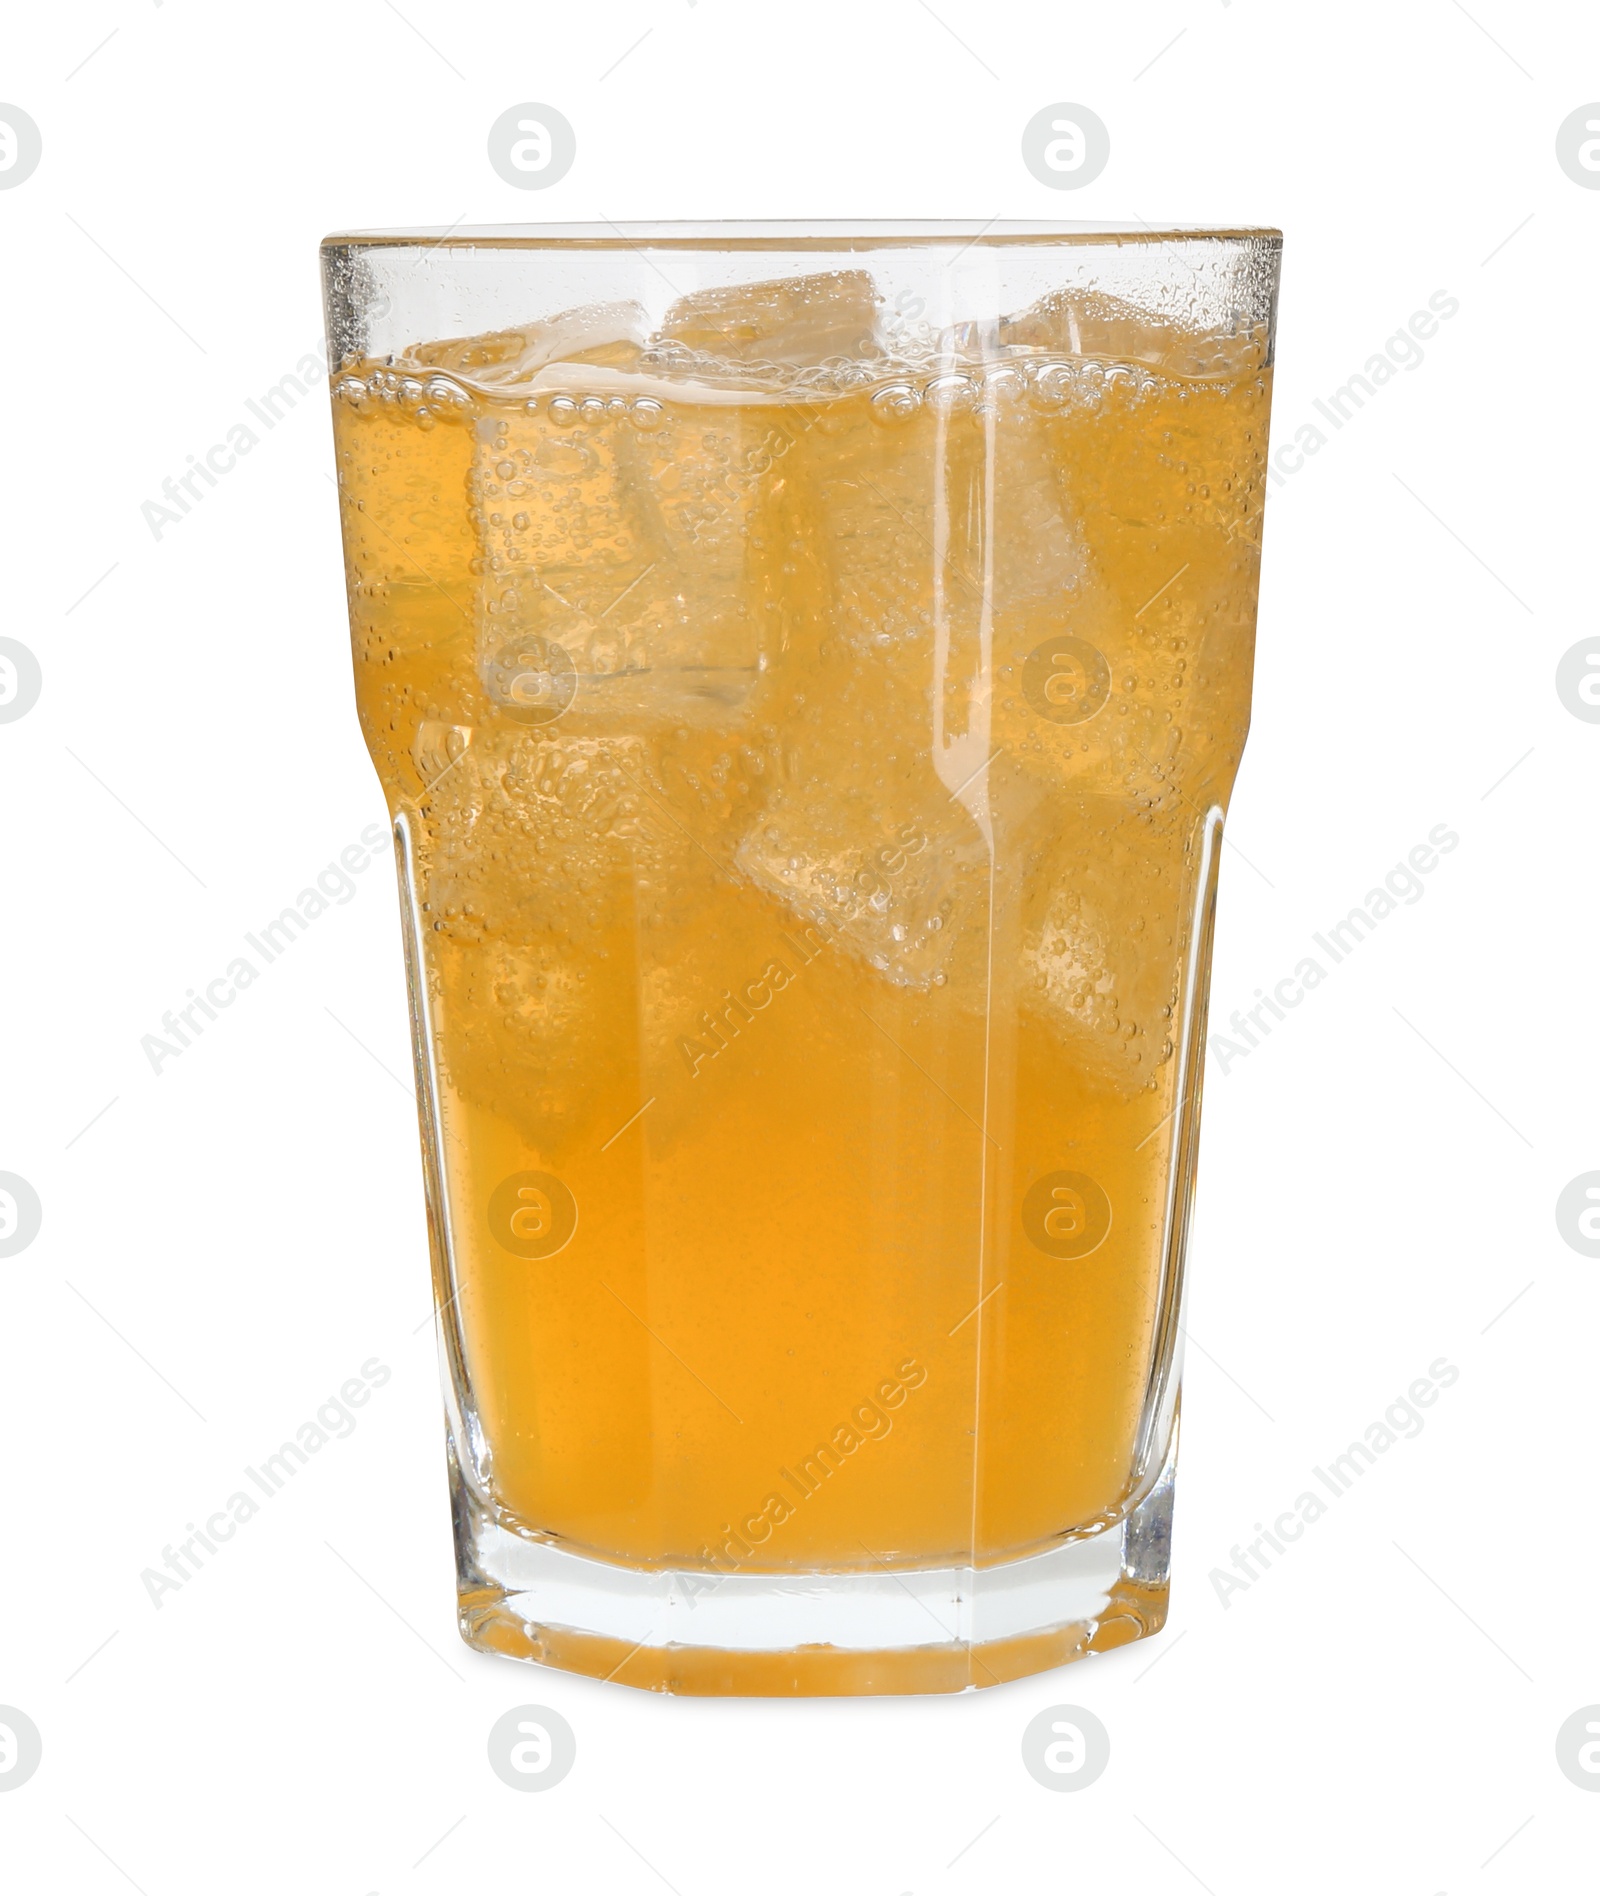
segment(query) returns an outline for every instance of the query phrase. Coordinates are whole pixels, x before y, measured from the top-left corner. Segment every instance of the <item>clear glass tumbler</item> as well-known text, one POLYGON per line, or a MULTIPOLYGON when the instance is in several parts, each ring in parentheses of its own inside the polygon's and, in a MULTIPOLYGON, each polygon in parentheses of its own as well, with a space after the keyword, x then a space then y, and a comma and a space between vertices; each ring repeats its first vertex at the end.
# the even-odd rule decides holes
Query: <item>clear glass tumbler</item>
POLYGON ((463 1636, 474 1646, 659 1691, 790 1694, 949 1691, 1010 1679, 1156 1631, 1167 1604, 1185 1236, 1194 1177, 1210 938, 1223 813, 1247 730, 1279 244, 1277 232, 1044 225, 533 226, 337 235, 323 249, 357 705, 396 835, 442 1356, 463 1636))

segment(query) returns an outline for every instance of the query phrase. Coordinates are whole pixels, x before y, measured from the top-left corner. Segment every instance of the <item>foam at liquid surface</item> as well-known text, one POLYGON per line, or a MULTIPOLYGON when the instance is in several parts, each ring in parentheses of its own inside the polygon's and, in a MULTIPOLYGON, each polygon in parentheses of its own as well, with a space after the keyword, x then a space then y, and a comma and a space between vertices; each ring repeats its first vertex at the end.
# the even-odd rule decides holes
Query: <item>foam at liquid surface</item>
POLYGON ((1052 292, 1024 310, 986 322, 939 326, 889 310, 866 270, 833 270, 803 277, 703 290, 675 300, 654 330, 641 303, 617 302, 580 306, 513 329, 417 345, 387 365, 400 372, 444 372, 483 392, 504 396, 562 390, 722 402, 781 395, 789 399, 826 399, 908 378, 915 383, 952 371, 1057 366, 1058 393, 1071 387, 1059 369, 1074 362, 1138 365, 1181 377, 1236 377, 1260 371, 1266 361, 1264 331, 1222 332, 1153 315, 1101 290, 1069 289, 1052 292))

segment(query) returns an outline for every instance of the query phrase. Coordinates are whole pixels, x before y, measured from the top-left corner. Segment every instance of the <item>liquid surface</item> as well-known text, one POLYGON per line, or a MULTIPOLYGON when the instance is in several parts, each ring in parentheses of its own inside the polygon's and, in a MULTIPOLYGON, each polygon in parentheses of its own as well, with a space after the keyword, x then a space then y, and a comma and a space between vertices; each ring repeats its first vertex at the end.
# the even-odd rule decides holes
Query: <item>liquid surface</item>
POLYGON ((861 272, 685 298, 653 336, 628 304, 345 368, 334 385, 359 711, 389 803, 412 834, 462 1353, 484 1445, 476 1479, 516 1523, 611 1560, 732 1572, 999 1559, 1046 1546, 1124 1507, 1151 1366, 1173 1150, 1185 1120, 1175 1091, 1207 810, 1226 802, 1247 724, 1269 378, 1257 342, 1167 331, 1102 297, 1047 302, 982 332, 897 336, 861 272))

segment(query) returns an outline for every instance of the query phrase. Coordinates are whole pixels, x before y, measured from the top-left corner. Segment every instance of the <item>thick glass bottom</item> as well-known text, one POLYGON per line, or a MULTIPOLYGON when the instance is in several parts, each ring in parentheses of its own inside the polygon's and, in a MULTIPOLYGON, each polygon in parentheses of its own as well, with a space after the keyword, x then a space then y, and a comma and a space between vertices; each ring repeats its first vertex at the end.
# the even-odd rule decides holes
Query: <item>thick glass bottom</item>
POLYGON ((816 1696, 961 1692, 1023 1677, 1151 1635, 1165 1623, 1169 1580, 1174 1457, 1170 1453, 1161 1476, 1143 1500, 1115 1525, 1039 1553, 992 1566, 887 1567, 875 1572, 714 1573, 649 1570, 609 1564, 515 1532, 489 1515, 455 1474, 460 1633, 474 1648, 642 1689, 684 1695, 816 1696))

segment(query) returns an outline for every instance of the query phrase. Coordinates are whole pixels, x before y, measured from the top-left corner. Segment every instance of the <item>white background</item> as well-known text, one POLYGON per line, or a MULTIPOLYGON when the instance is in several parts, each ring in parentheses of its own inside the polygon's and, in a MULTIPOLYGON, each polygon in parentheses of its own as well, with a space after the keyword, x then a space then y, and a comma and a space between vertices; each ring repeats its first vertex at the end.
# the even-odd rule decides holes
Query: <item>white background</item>
POLYGON ((0 1165, 37 1188, 43 1233, 0 1267, 0 1695, 42 1730, 43 1766, 0 1802, 0 1874, 14 1891, 390 1893, 558 1887, 607 1892, 1114 1890, 1482 1892, 1596 1887, 1600 1805, 1556 1768, 1557 1727, 1599 1696, 1592 1382, 1600 1271, 1557 1233, 1560 1188, 1598 1166, 1593 789, 1600 730, 1565 711, 1552 682, 1559 655, 1594 631, 1595 319, 1600 199, 1557 168, 1556 126, 1600 91, 1600 16, 1576 5, 1179 0, 1130 8, 905 0, 621 0, 590 8, 375 0, 251 7, 85 2, 27 11, 5 30, 0 92, 42 126, 43 164, 1 202, 4 443, 0 630, 39 655, 43 697, 0 735, 6 905, 0 1165), (1281 444, 1437 290, 1461 302, 1425 353, 1271 495, 1255 712, 1226 855, 1213 1014, 1249 1004, 1440 822, 1461 845, 1263 1046, 1208 1082, 1172 1619, 1160 1639, 1060 1672, 958 1699, 799 1703, 665 1700, 473 1655, 458 1643, 395 900, 384 861, 159 1078, 139 1042, 384 811, 354 720, 326 400, 306 401, 158 543, 139 513, 320 335, 315 243, 330 228, 524 219, 998 216, 1277 223, 1286 233, 1274 434, 1281 444), (158 1612, 139 1576, 371 1356, 394 1373, 340 1440, 158 1612), (1441 1355, 1460 1381, 1272 1570, 1223 1606, 1209 1576, 1441 1355), (547 1794, 519 1796, 489 1773, 483 1740, 502 1711, 533 1700, 559 1709, 577 1732, 577 1767, 547 1794), (517 192, 486 161, 490 121, 527 98, 556 104, 577 128, 577 163, 552 190, 517 192), (1020 161, 1022 125, 1055 100, 1090 104, 1111 128, 1110 166, 1085 190, 1050 191, 1020 161), (1036 1711, 1089 1706, 1111 1732, 1111 1766, 1094 1786, 1059 1796, 1024 1773, 1018 1739, 1036 1711))

